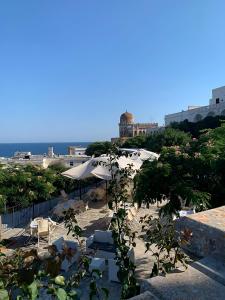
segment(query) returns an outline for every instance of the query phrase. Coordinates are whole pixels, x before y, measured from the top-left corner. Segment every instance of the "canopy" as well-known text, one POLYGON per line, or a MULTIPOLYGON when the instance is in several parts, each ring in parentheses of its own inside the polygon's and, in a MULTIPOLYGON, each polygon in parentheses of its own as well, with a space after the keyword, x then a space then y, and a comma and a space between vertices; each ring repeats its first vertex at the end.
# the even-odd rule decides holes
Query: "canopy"
MULTIPOLYGON (((87 178, 91 176, 93 176, 106 180, 111 180, 111 173, 108 165, 111 159, 107 156, 101 156, 96 158, 92 158, 88 161, 76 167, 74 167, 62 173, 62 175, 68 177, 72 179, 76 179, 78 180, 87 178), (97 164, 101 162, 104 164, 97 165, 97 164)), ((126 156, 121 156, 120 158, 115 161, 118 163, 119 169, 122 169, 127 167, 131 164, 134 171, 139 170, 142 164, 142 160, 137 157, 135 157, 135 159, 124 157, 126 156)), ((132 177, 134 177, 135 173, 135 171, 133 175, 132 177)))
POLYGON ((156 161, 159 157, 159 154, 143 149, 136 149, 124 148, 120 148, 120 150, 125 152, 130 153, 132 154, 131 158, 135 158, 135 156, 139 157, 141 160, 146 161, 144 160, 149 160, 151 161, 156 159, 156 161))

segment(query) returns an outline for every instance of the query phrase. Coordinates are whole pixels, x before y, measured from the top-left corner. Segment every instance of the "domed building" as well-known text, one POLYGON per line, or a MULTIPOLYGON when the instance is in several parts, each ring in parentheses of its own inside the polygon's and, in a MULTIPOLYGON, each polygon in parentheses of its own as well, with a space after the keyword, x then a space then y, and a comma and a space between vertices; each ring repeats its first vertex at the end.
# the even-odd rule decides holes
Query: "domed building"
POLYGON ((120 118, 120 124, 125 124, 123 125, 128 124, 132 124, 134 123, 134 119, 133 114, 126 111, 126 112, 121 115, 120 118))
POLYGON ((146 135, 150 129, 154 128, 158 128, 158 123, 135 123, 134 121, 134 117, 132 113, 126 111, 120 116, 119 131, 119 135, 121 139, 125 139, 133 137, 140 135, 146 135))

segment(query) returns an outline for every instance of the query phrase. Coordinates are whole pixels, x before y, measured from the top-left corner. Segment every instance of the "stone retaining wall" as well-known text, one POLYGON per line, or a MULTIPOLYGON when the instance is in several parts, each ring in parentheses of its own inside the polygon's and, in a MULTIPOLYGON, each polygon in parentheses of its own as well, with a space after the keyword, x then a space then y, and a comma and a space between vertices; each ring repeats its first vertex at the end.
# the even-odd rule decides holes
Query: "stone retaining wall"
POLYGON ((225 252, 225 206, 223 206, 218 208, 209 210, 178 219, 176 222, 176 228, 180 231, 187 229, 192 231, 192 236, 189 245, 185 248, 196 256, 203 257, 216 253, 223 255, 225 252))

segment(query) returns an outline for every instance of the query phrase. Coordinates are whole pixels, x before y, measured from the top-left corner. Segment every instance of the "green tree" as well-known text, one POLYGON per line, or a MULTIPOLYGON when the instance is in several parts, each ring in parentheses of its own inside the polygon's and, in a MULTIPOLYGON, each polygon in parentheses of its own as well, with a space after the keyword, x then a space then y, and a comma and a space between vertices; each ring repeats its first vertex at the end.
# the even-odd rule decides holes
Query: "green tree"
POLYGON ((138 136, 129 139, 123 143, 122 147, 127 148, 145 148, 148 150, 155 152, 160 153, 163 147, 166 146, 168 147, 178 145, 185 145, 191 141, 191 135, 182 131, 178 129, 170 128, 166 128, 163 132, 155 133, 151 135, 145 136, 138 136))
POLYGON ((185 201, 187 206, 192 205, 196 206, 199 211, 208 207, 214 208, 225 204, 225 155, 224 151, 225 147, 225 124, 213 129, 205 130, 198 139, 193 140, 185 146, 181 146, 163 147, 159 160, 152 162, 146 162, 143 166, 141 171, 135 179, 135 199, 139 202, 153 203, 156 201, 160 201, 165 198, 169 200, 168 204, 163 209, 170 213, 178 211, 181 207, 182 201, 185 201))
POLYGON ((129 139, 123 143, 122 147, 127 148, 145 148, 146 146, 146 136, 142 135, 138 136, 129 139))
POLYGON ((188 144, 191 140, 191 135, 182 131, 171 128, 166 128, 163 132, 152 134, 154 135, 147 136, 146 141, 146 146, 145 144, 146 149, 147 149, 154 152, 160 153, 163 147, 168 147, 177 145, 182 146, 188 144))
POLYGON ((221 123, 224 119, 225 121, 225 116, 217 116, 211 117, 213 116, 209 116, 205 118, 204 119, 197 122, 190 122, 187 120, 185 120, 179 123, 177 122, 172 123, 170 126, 171 128, 182 130, 182 131, 190 133, 193 137, 198 138, 201 134, 202 130, 207 129, 214 129, 221 126, 221 123))
POLYGON ((168 199, 168 203, 163 207, 163 211, 169 214, 175 213, 182 208, 182 203, 185 202, 185 206, 194 206, 199 210, 205 209, 209 204, 211 195, 209 189, 209 183, 212 179, 211 165, 205 157, 196 153, 194 154, 190 145, 183 147, 176 146, 163 148, 161 155, 158 161, 148 162, 145 163, 140 173, 135 177, 135 201, 140 202, 151 203, 160 202, 164 199, 168 199))
POLYGON ((103 154, 104 154, 108 153, 111 147, 112 147, 112 143, 107 141, 103 142, 95 142, 89 145, 86 150, 86 155, 93 156, 97 157, 103 154))

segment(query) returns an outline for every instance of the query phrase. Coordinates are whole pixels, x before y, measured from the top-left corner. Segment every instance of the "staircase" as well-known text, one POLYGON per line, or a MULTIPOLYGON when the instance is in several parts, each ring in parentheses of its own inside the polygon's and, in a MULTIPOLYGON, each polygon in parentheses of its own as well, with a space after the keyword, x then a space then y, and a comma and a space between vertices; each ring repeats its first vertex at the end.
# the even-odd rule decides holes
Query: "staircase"
POLYGON ((145 281, 144 280, 143 287, 143 291, 150 291, 156 298, 164 300, 220 300, 225 299, 225 257, 220 256, 216 255, 212 255, 204 258, 190 265, 187 270, 183 272, 167 274, 166 277, 158 276, 145 281))
MULTIPOLYGON (((168 300, 220 300, 225 299, 225 206, 202 212, 182 218, 177 221, 177 229, 181 231, 187 229, 192 231, 192 237, 190 243, 187 248, 188 251, 197 256, 203 257, 189 265, 188 269, 184 272, 180 271, 168 274, 164 277, 162 276, 158 276, 147 280, 143 280, 142 289, 143 292, 148 291, 157 299, 168 300)), ((147 297, 145 298, 138 298, 141 299, 152 299, 147 297)))

